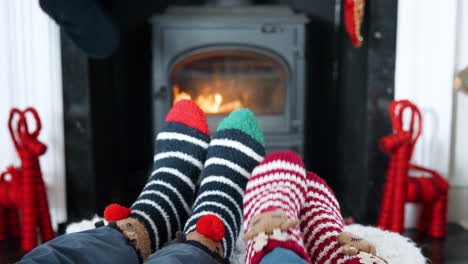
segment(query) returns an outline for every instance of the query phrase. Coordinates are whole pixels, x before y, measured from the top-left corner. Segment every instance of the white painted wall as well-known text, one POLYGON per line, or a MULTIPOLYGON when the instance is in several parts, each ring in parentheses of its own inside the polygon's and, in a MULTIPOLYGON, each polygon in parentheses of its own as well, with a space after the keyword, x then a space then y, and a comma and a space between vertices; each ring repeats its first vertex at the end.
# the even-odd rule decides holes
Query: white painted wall
MULTIPOLYGON (((451 190, 449 202, 449 220, 460 222, 468 229, 468 207, 465 202, 468 201, 468 94, 460 93, 454 93, 454 118, 452 146, 453 146, 451 170, 451 190)), ((459 0, 458 17, 457 26, 458 24, 457 35, 456 64, 456 73, 468 66, 468 2, 464 0, 459 0)))
POLYGON ((62 89, 59 29, 40 9, 37 1, 2 0, 0 4, 0 171, 4 170, 10 164, 20 165, 7 129, 7 122, 9 111, 12 107, 24 108, 31 105, 37 109, 42 120, 43 127, 40 139, 48 145, 48 152, 40 159, 44 178, 47 186, 49 202, 54 226, 58 223, 66 220, 65 179, 63 124, 62 89))
MULTIPOLYGON (((450 171, 452 126, 453 86, 453 79, 455 67, 457 32, 457 9, 463 0, 447 0, 442 3, 438 0, 400 0, 398 6, 397 49, 396 57, 395 94, 396 99, 409 99, 419 106, 423 115, 423 134, 416 147, 414 158, 414 162, 437 170, 447 177, 450 171)), ((407 205, 405 223, 407 227, 415 225, 417 217, 415 205, 407 205)))

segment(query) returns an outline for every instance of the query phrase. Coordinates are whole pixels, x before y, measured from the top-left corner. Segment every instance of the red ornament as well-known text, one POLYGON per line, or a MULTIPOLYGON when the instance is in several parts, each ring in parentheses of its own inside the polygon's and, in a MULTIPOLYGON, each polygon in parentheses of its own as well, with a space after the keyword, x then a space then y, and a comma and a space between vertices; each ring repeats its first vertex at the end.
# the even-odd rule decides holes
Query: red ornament
POLYGON ((354 47, 361 47, 363 39, 361 33, 361 26, 363 21, 365 4, 365 0, 344 0, 344 13, 345 27, 351 39, 351 41, 354 47))
POLYGON ((393 134, 382 138, 380 147, 385 152, 390 154, 390 158, 378 221, 378 226, 382 229, 400 233, 403 233, 404 209, 405 202, 417 202, 422 204, 423 210, 418 226, 418 231, 425 233, 434 238, 441 238, 445 236, 446 232, 447 203, 449 186, 447 181, 436 171, 412 164, 410 162, 416 142, 422 131, 422 120, 420 111, 414 104, 407 100, 393 101, 390 107, 390 114, 393 126, 393 134), (404 110, 410 110, 410 125, 408 130, 404 130, 403 119, 404 110), (414 177, 409 174, 410 171, 420 171, 428 174, 432 177, 414 177))
POLYGON ((123 219, 127 217, 131 214, 131 210, 118 204, 114 203, 106 207, 104 211, 104 217, 106 221, 118 221, 123 219))
POLYGON ((201 217, 197 222, 196 227, 196 231, 206 237, 210 238, 216 242, 219 242, 224 236, 225 232, 225 228, 223 222, 215 215, 208 214, 201 217))
POLYGON ((16 168, 11 166, 0 176, 0 241, 12 237, 21 237, 22 241, 22 249, 27 252, 36 247, 38 243, 38 235, 43 243, 55 237, 51 223, 45 185, 42 176, 39 160, 39 156, 43 155, 48 148, 41 142, 37 138, 41 130, 41 122, 35 108, 28 108, 23 111, 13 108, 10 113, 9 124, 9 130, 16 150, 21 160, 21 168, 16 168), (36 124, 36 129, 30 133, 26 116, 27 114, 31 114, 35 120, 36 124), (16 117, 16 126, 14 126, 14 120, 16 117), (7 181, 7 175, 11 177, 7 181))

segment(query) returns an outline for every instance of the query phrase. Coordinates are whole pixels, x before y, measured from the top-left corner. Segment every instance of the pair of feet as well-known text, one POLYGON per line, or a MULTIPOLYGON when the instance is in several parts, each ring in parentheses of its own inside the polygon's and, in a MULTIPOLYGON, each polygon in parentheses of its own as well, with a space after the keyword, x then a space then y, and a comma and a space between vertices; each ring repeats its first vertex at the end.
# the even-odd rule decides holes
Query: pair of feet
POLYGON ((177 232, 183 230, 187 240, 195 240, 227 259, 231 256, 235 242, 239 234, 242 220, 242 205, 245 188, 252 171, 257 164, 262 161, 265 153, 262 132, 252 112, 246 109, 240 109, 233 112, 221 122, 215 134, 211 139, 206 119, 201 109, 189 100, 181 100, 169 111, 162 129, 157 136, 153 171, 142 192, 129 210, 114 204, 106 208, 103 216, 114 226, 119 229, 136 249, 143 260, 174 238, 177 232))
MULTIPOLYGON (((244 212, 244 239, 246 243, 246 264, 258 264, 264 256, 275 248, 280 247, 291 250, 310 263, 346 263, 350 264, 367 263, 374 263, 372 255, 368 255, 370 262, 360 262, 362 256, 356 252, 349 254, 342 252, 343 246, 353 249, 348 243, 357 243, 362 245, 364 240, 350 234, 346 235, 342 234, 344 225, 339 206, 334 194, 323 179, 310 172, 306 172, 303 162, 296 153, 288 151, 270 153, 253 171, 247 185, 243 204, 244 212), (342 241, 337 240, 340 235, 342 241)), ((375 250, 368 248, 370 252, 375 254, 375 250)))
POLYGON ((312 173, 306 173, 302 160, 296 153, 285 151, 275 152, 264 158, 263 135, 253 114, 245 108, 235 111, 222 121, 212 139, 203 112, 192 101, 182 100, 177 103, 167 115, 165 124, 156 139, 156 149, 153 172, 142 192, 131 208, 126 210, 117 205, 110 205, 105 212, 106 221, 116 221, 113 225, 118 228, 136 249, 143 260, 174 238, 177 231, 183 230, 187 240, 194 240, 223 257, 230 258, 243 222, 246 241, 246 263, 258 263, 266 253, 277 247, 289 248, 309 262, 320 263, 359 263, 359 258, 343 254, 336 237, 343 231, 343 222, 338 203, 333 193, 322 179, 312 173))

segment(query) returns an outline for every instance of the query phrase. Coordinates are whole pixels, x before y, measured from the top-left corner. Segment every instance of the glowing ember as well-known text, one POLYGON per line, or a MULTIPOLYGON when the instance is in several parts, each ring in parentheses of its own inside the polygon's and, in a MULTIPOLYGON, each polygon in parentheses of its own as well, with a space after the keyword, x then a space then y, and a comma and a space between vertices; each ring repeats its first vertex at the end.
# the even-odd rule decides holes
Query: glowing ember
MULTIPOLYGON (((244 107, 240 100, 236 100, 232 101, 223 103, 223 96, 219 93, 210 93, 208 94, 202 94, 198 95, 194 101, 206 114, 219 114, 228 113, 235 110, 244 107)), ((174 95, 173 104, 180 100, 187 99, 193 100, 190 94, 180 90, 180 89, 177 85, 173 85, 173 91, 174 95)))
POLYGON ((191 100, 191 95, 185 92, 180 92, 180 88, 176 85, 174 85, 173 88, 174 93, 174 97, 173 104, 180 100, 187 99, 191 100))

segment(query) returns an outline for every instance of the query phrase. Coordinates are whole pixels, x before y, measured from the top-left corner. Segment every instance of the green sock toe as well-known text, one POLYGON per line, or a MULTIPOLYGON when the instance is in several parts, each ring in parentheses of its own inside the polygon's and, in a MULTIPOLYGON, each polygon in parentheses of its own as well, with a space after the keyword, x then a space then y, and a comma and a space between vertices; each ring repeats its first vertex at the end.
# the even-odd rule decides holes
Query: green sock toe
POLYGON ((236 129, 240 130, 249 135, 258 142, 262 145, 264 145, 264 139, 262 131, 253 113, 247 109, 243 108, 232 112, 232 113, 221 122, 217 129, 217 131, 229 129, 236 129))

